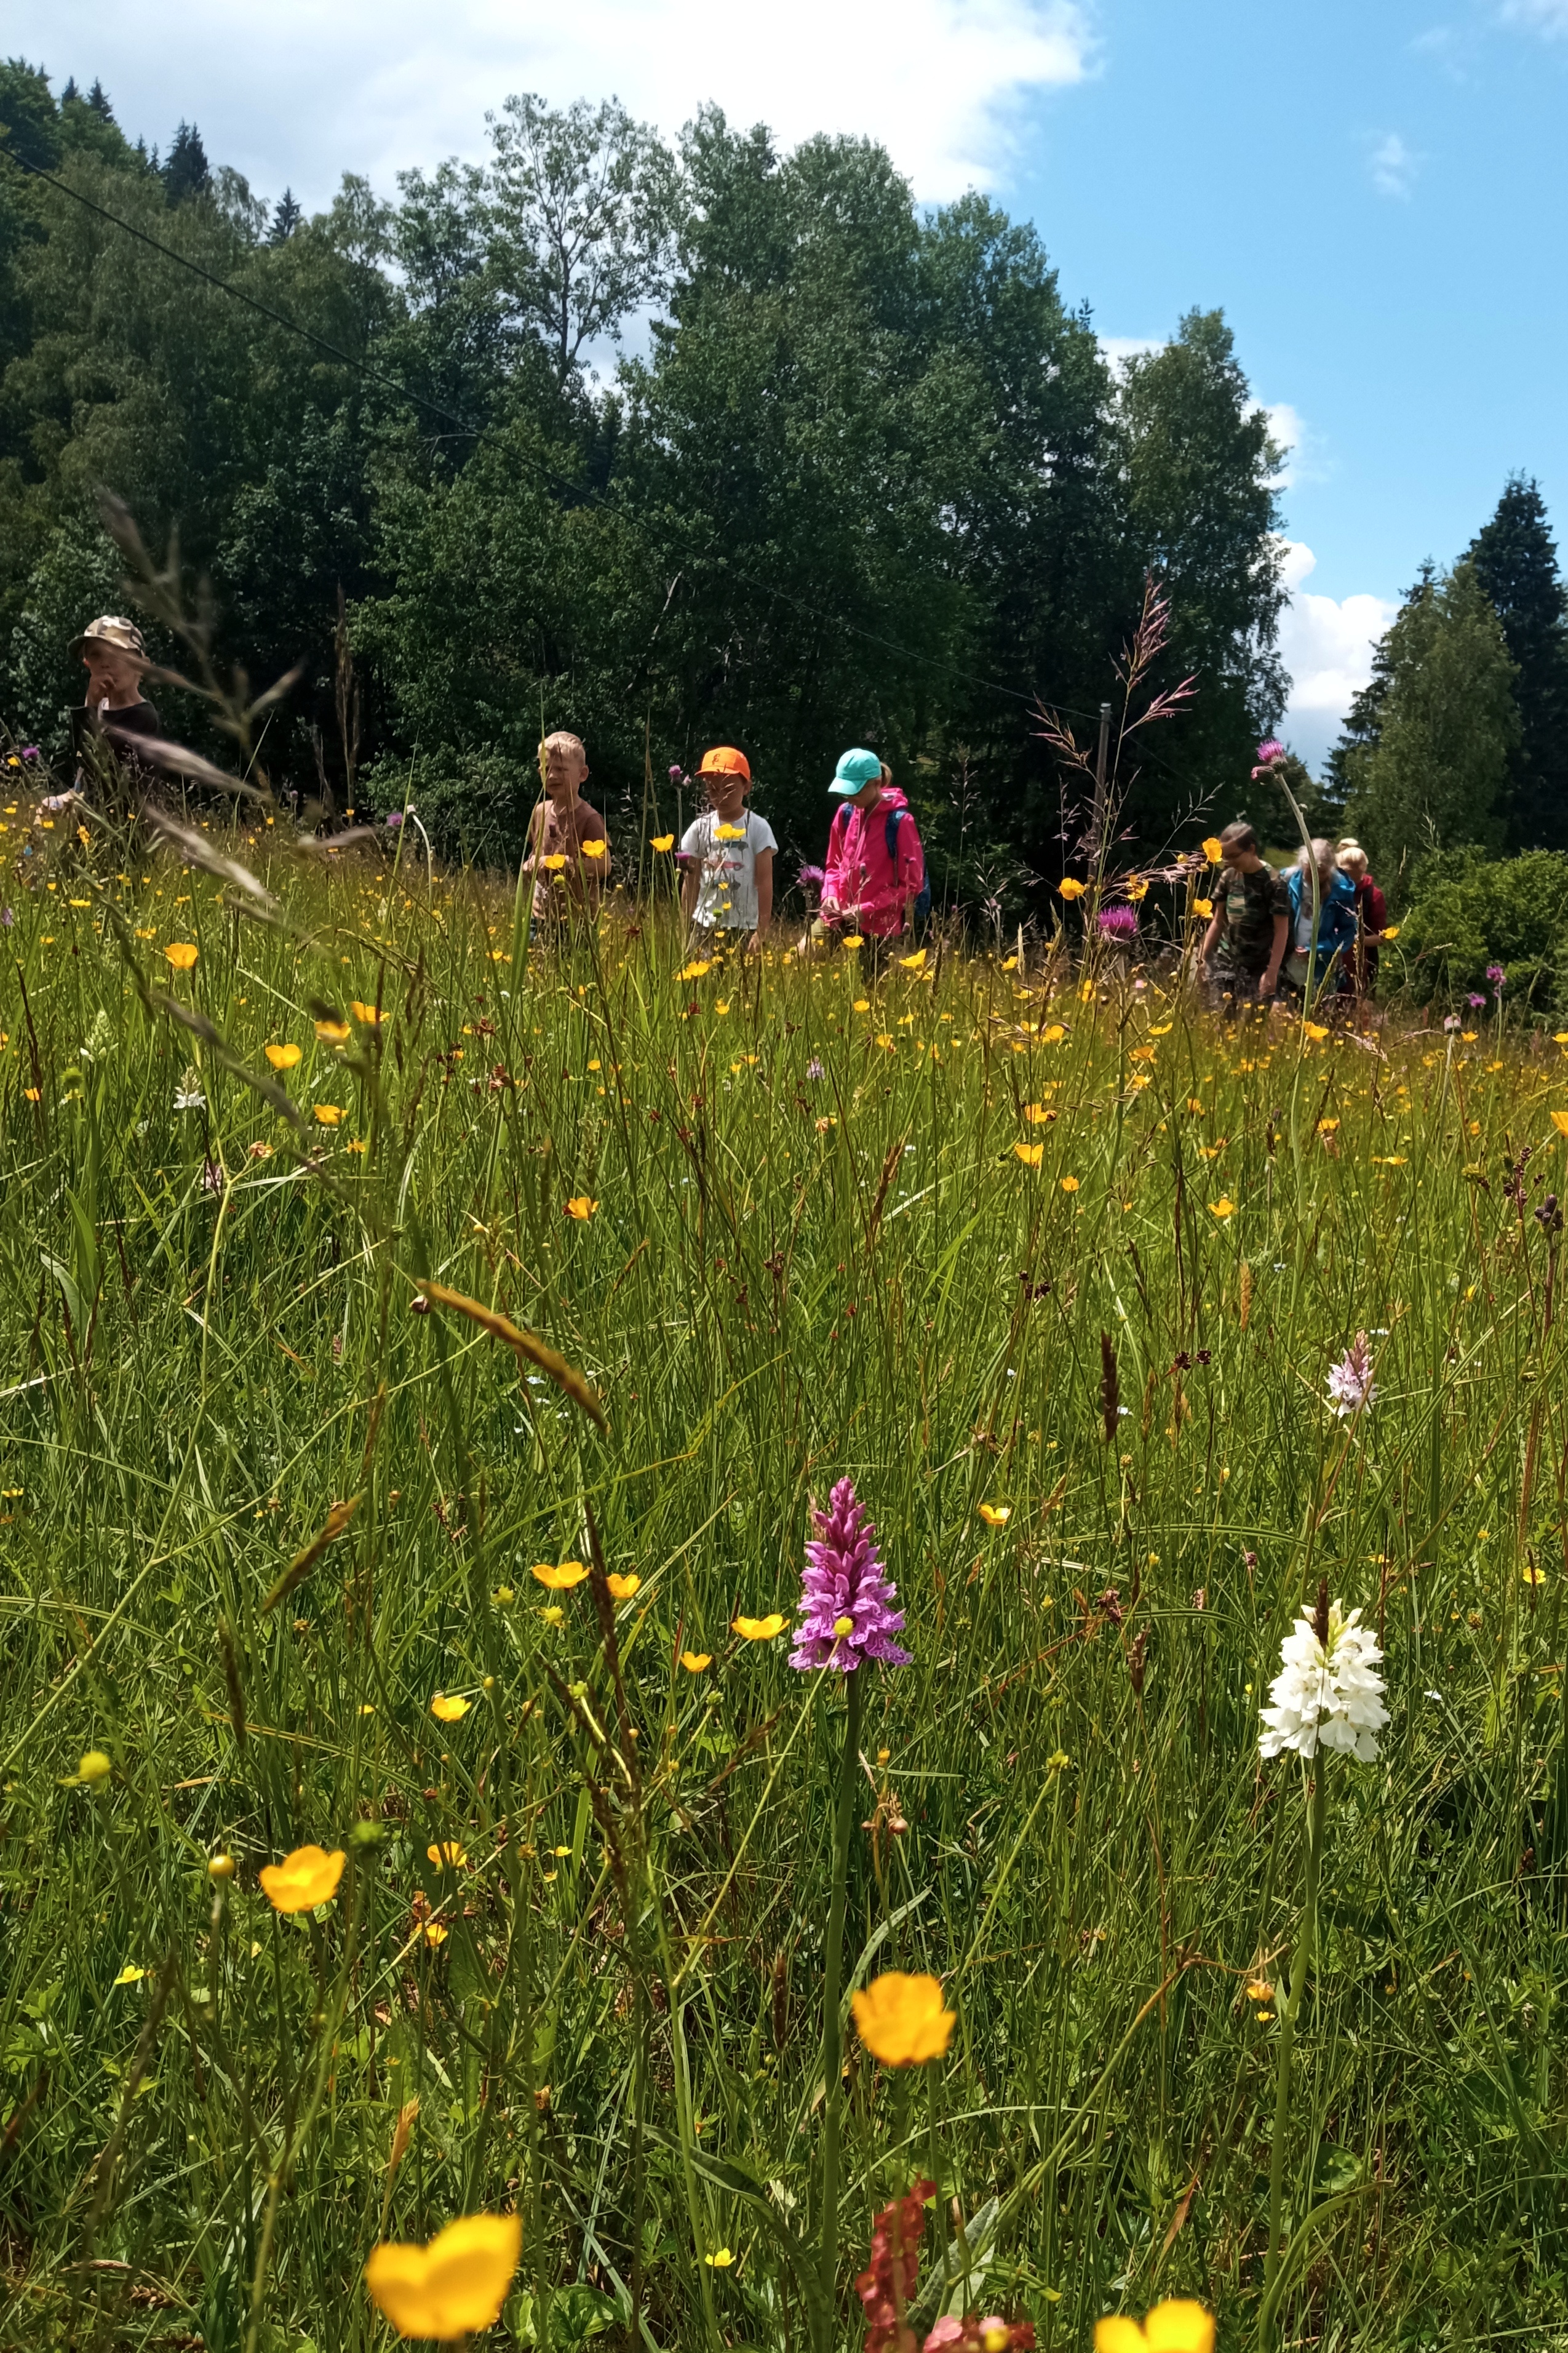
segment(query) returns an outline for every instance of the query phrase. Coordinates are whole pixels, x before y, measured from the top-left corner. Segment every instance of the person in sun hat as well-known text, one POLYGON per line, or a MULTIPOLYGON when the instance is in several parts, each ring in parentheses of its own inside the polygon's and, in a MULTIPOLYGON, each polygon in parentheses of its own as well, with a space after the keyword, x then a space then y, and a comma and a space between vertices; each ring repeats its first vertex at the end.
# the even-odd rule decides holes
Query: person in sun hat
POLYGON ((820 911, 810 935, 813 942, 829 942, 858 934, 880 944, 902 934, 910 924, 911 909, 925 892, 925 855, 909 803, 877 753, 857 746, 841 755, 828 791, 837 804, 830 826, 820 911))
POLYGON ((151 665, 141 631, 134 623, 120 616, 105 615, 96 618, 69 644, 68 652, 82 661, 88 672, 88 689, 83 706, 76 715, 77 749, 81 750, 85 739, 107 735, 112 743, 127 737, 159 738, 163 725, 154 705, 142 694, 142 680, 151 665))
POLYGON ((752 782, 746 755, 731 745, 719 745, 704 753, 698 772, 708 793, 710 807, 686 828, 679 844, 682 861, 681 906, 688 925, 710 939, 717 933, 744 933, 747 953, 756 952, 771 925, 776 837, 768 822, 744 805, 752 782))

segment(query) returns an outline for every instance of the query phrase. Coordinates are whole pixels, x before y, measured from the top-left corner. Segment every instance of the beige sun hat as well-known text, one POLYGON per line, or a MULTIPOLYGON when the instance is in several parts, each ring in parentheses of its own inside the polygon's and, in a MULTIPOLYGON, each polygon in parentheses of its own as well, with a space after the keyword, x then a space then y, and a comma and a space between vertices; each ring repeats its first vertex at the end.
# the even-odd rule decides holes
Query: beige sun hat
POLYGON ((148 659, 142 633, 133 622, 121 616, 102 615, 91 621, 85 631, 71 641, 68 650, 72 658, 79 657, 89 644, 97 643, 130 655, 144 662, 148 659))

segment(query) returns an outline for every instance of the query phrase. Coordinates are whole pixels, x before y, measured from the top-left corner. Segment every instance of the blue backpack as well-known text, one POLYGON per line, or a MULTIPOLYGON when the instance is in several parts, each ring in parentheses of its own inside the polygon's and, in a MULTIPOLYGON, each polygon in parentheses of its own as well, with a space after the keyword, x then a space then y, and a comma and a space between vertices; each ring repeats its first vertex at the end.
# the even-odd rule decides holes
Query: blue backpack
MULTIPOLYGON (((925 864, 922 847, 922 868, 920 886, 910 911, 913 924, 924 924, 931 915, 932 895, 928 868, 925 864)), ((898 861, 898 830, 900 820, 911 814, 905 808, 893 808, 887 813, 885 840, 889 862, 896 872, 898 861)), ((841 808, 836 815, 835 823, 841 818, 847 826, 847 810, 841 808)))

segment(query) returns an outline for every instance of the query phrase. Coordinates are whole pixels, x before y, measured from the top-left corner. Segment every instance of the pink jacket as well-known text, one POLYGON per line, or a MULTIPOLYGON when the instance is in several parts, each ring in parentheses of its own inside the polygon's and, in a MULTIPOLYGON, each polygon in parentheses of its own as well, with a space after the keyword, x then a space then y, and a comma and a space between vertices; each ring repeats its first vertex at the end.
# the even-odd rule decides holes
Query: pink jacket
POLYGON ((823 914, 852 916, 865 934, 880 937, 898 935, 904 929, 908 907, 919 892, 925 870, 924 854, 913 817, 900 788, 885 786, 879 804, 869 811, 841 804, 830 826, 822 896, 823 914), (895 828, 896 861, 889 859, 888 848, 889 818, 895 809, 905 812, 895 828))

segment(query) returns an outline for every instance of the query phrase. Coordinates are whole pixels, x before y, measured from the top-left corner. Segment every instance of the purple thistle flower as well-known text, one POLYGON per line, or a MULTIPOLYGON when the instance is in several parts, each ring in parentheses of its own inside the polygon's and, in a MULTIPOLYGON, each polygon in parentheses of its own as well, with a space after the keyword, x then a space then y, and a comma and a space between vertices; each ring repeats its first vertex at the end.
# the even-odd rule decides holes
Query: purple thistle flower
POLYGON ((1485 995, 1480 993, 1470 993, 1467 997, 1467 1003, 1471 1008, 1478 1009, 1484 1008, 1487 1002, 1485 995))
POLYGON ((1286 746, 1278 739, 1267 738, 1257 746, 1256 757, 1259 763, 1267 765, 1286 756, 1286 746))
POLYGON ((1498 987, 1503 986, 1506 980, 1506 970, 1500 965, 1494 963, 1488 965, 1485 969, 1485 978, 1498 987))
POLYGON ((1131 905, 1113 905, 1100 911, 1098 919, 1099 928, 1102 935, 1111 941, 1127 941, 1136 936, 1138 926, 1136 912, 1131 905))
POLYGON ((1373 1366, 1366 1331, 1360 1331, 1342 1359, 1330 1369, 1328 1377, 1328 1397, 1340 1419, 1345 1419, 1371 1407, 1376 1397, 1373 1366))
POLYGON ((897 1593, 877 1549, 875 1527, 856 1495, 853 1481, 846 1476, 832 1488, 827 1512, 810 1509, 816 1536, 805 1543, 806 1565, 803 1577, 802 1621, 796 1630, 790 1663, 798 1670, 828 1669, 843 1673, 854 1672, 865 1658, 897 1665, 909 1662, 910 1655, 888 1638, 905 1625, 903 1613, 890 1608, 897 1593))
POLYGON ((393 811, 386 816, 385 824, 388 828, 395 829, 401 828, 404 822, 404 813, 400 811, 393 811))
POLYGON ((23 760, 29 761, 37 761, 40 756, 39 747, 36 745, 22 746, 20 755, 23 760))

